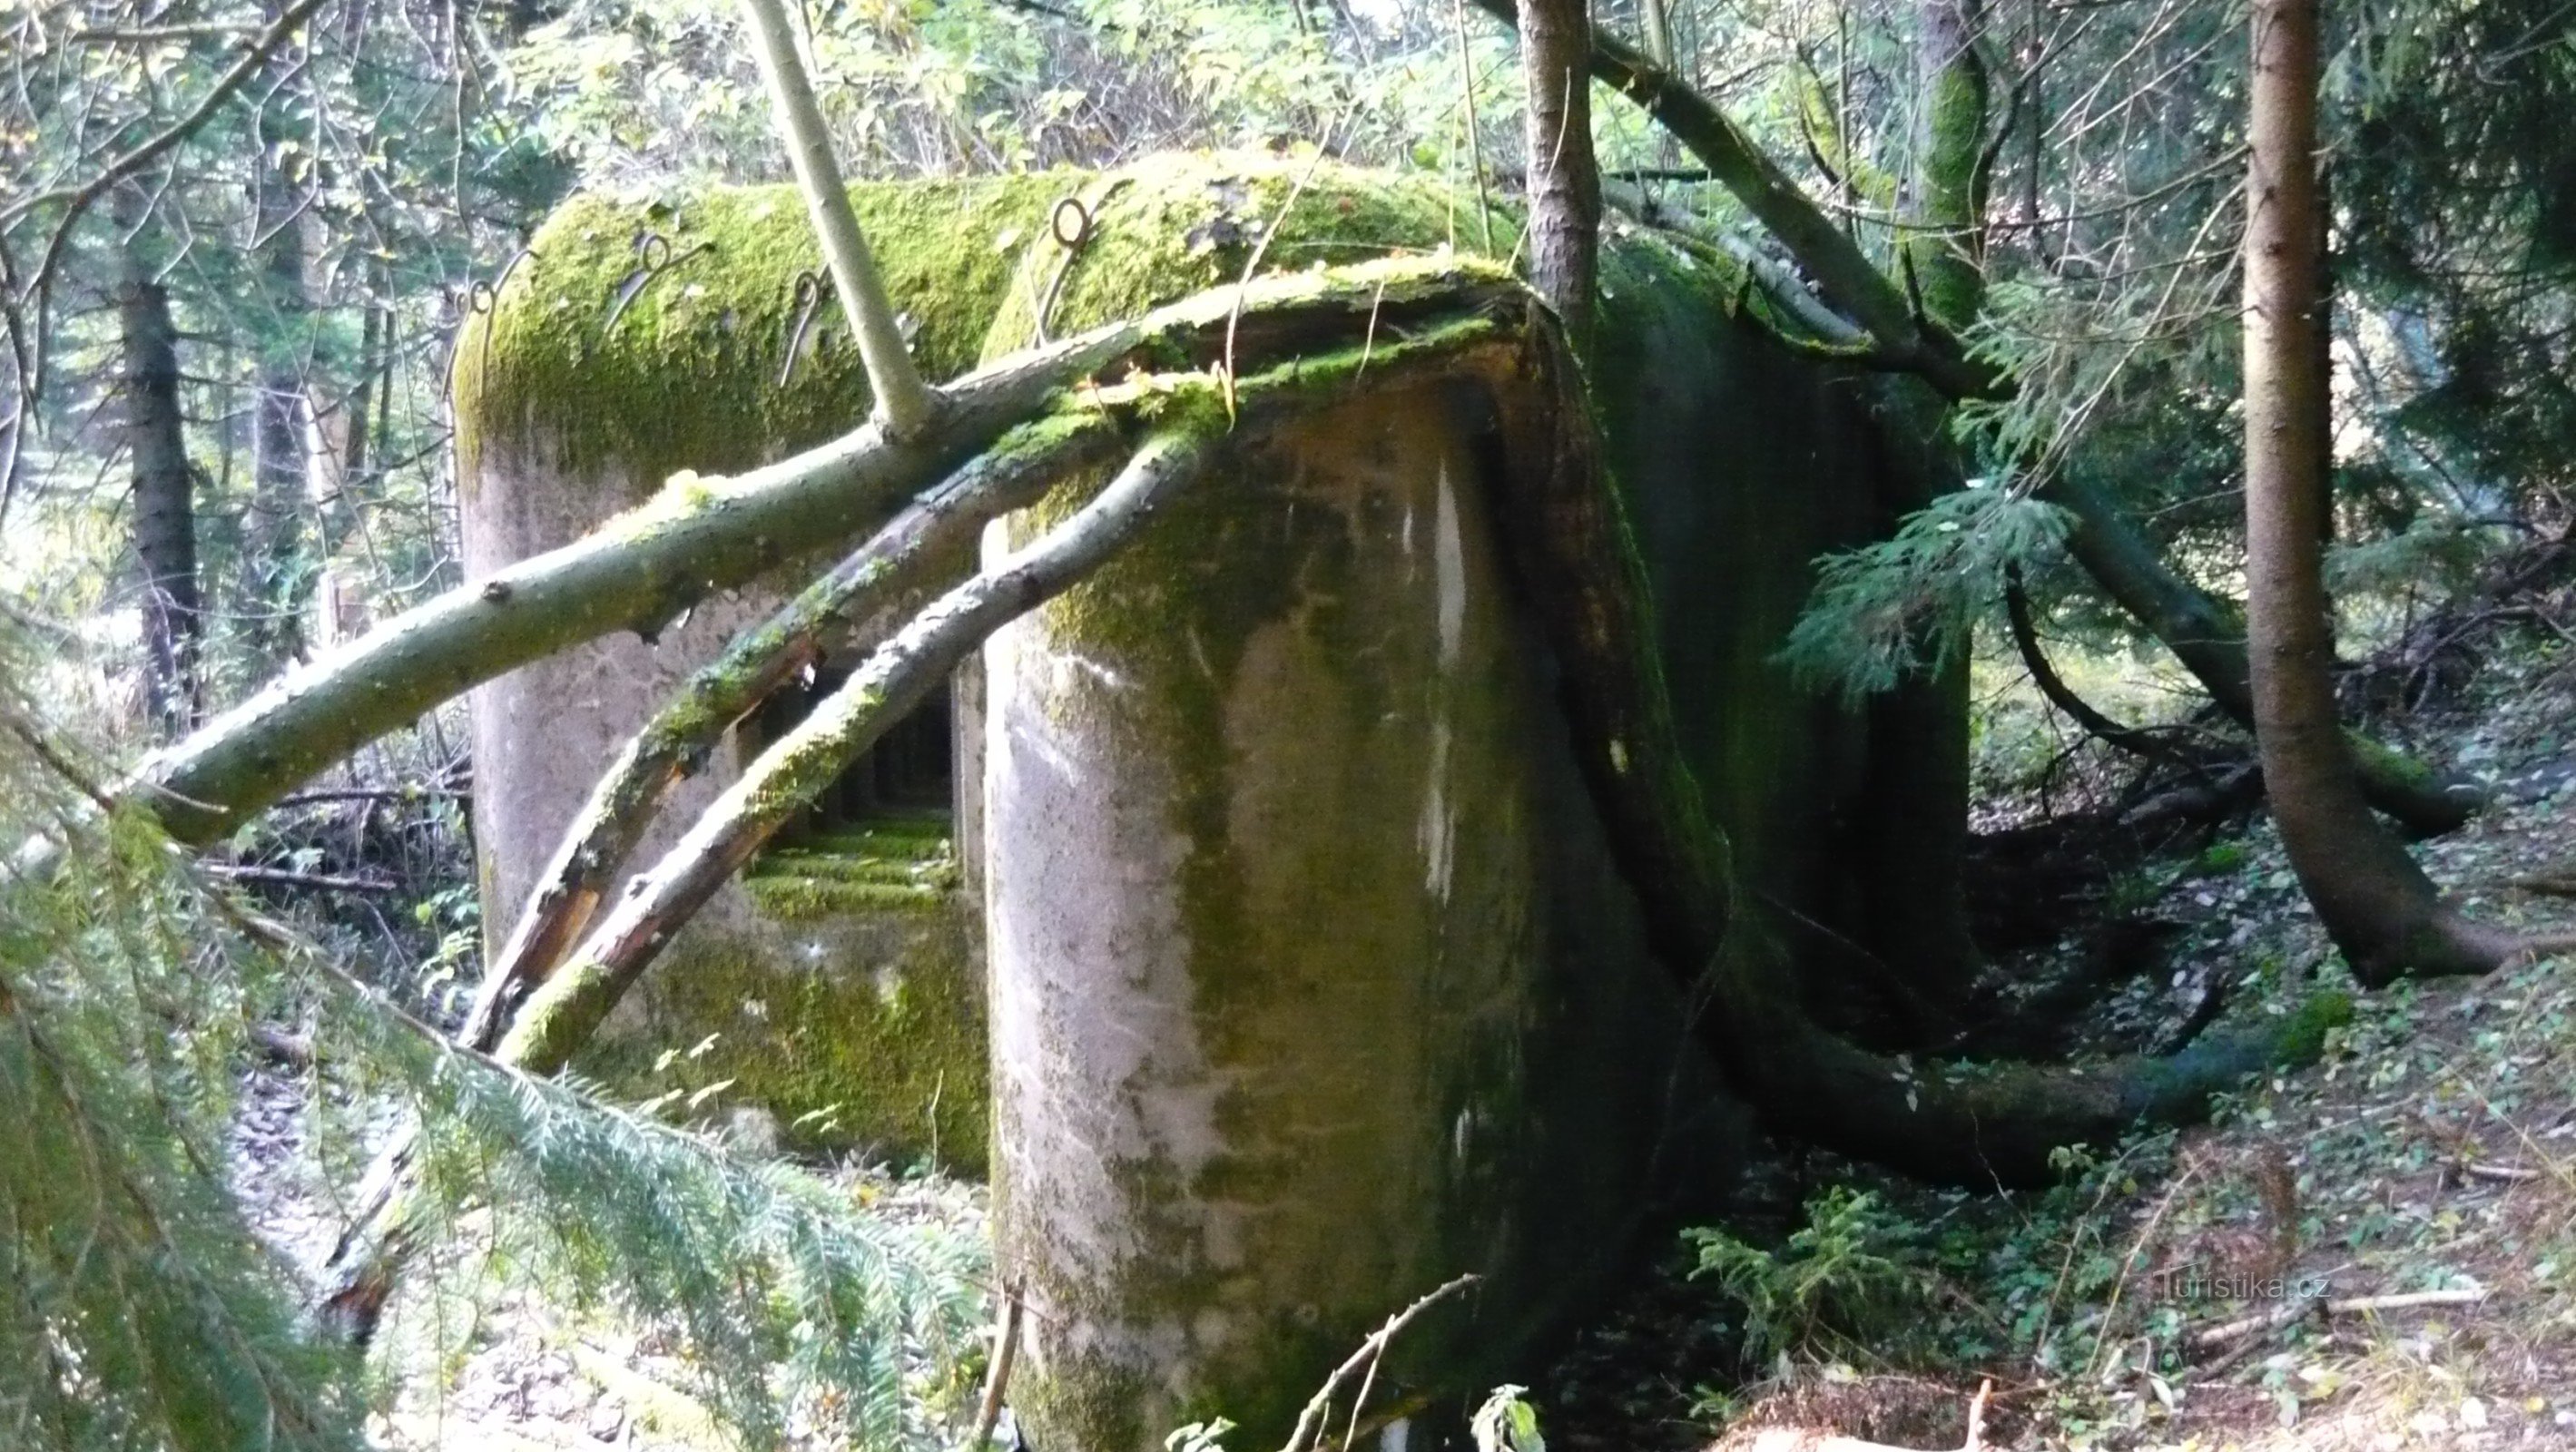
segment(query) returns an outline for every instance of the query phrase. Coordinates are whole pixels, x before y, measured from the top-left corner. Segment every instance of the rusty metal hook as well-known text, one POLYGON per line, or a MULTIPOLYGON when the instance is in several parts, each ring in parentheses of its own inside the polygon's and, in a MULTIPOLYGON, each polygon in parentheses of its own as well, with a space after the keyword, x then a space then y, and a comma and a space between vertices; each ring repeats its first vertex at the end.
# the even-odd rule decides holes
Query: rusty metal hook
MULTIPOLYGON (((488 371, 489 351, 498 296, 521 264, 535 257, 533 249, 522 247, 491 281, 476 279, 467 288, 465 302, 468 317, 482 316, 485 320, 478 339, 477 373, 488 371)), ((455 354, 451 349, 445 383, 449 396, 453 398, 455 354)))
POLYGON ((639 235, 633 244, 639 263, 621 282, 599 330, 599 340, 604 341, 627 309, 655 279, 712 246, 710 242, 702 240, 684 251, 675 252, 669 239, 659 232, 648 230, 639 235))
POLYGON ((1095 227, 1094 212, 1077 195, 1067 195, 1057 201, 1049 212, 1049 230, 1061 251, 1034 317, 1035 340, 1042 345, 1050 342, 1048 324, 1069 273, 1074 257, 1090 239, 1095 227))
POLYGON ((828 284, 823 275, 811 269, 799 272, 795 279, 792 305, 796 310, 776 386, 785 389, 792 379, 797 362, 802 353, 812 324, 828 284))

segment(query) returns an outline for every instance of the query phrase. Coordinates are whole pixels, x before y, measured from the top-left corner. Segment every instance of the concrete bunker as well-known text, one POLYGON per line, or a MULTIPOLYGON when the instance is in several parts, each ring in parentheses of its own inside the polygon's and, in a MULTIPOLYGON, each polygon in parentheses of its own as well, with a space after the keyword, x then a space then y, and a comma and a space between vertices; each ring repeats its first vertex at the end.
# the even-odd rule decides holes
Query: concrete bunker
MULTIPOLYGON (((1383 1373, 1396 1405, 1435 1410, 1491 1381, 1619 1258, 1663 1195, 1719 1183, 1744 1127, 1686 1033, 1688 1006, 1647 952, 1557 722, 1546 654, 1520 615, 1485 490, 1491 443, 1473 401, 1423 387, 1363 396, 1261 442, 1097 577, 996 637, 950 699, 947 821, 940 821, 935 715, 723 895, 654 968, 582 1069, 638 1094, 694 1092, 770 1115, 790 1139, 994 1172, 999 1253, 1039 1306, 1014 1400, 1037 1447, 1127 1452, 1215 1414, 1275 1445, 1319 1376, 1402 1302, 1467 1269, 1484 1285, 1406 1335, 1383 1373)), ((1882 528, 1874 440, 1850 381, 1777 345, 1747 316, 1733 268, 1651 237, 1618 235, 1609 251, 1595 397, 1656 594, 1681 728, 1754 885, 1829 922, 1851 893, 1835 847, 1863 822, 1864 724, 1792 684, 1774 658, 1820 552, 1882 528)), ((734 470, 819 441, 863 418, 867 399, 845 336, 798 314, 796 276, 816 261, 795 196, 775 188, 714 191, 673 204, 568 203, 459 351, 456 389, 471 571, 564 542, 640 501, 676 470, 734 470), (648 236, 689 260, 632 286, 648 236)), ((1121 173, 859 186, 853 195, 931 375, 1239 277, 1254 247, 1282 268, 1461 244, 1476 206, 1429 183, 1262 157, 1164 158, 1121 173), (1069 195, 1092 219, 1085 245, 1060 248, 1045 219, 1069 195)), ((501 933, 608 753, 734 632, 755 622, 841 542, 783 540, 777 584, 706 600, 655 641, 628 636, 517 672, 477 693, 478 831, 488 921, 501 933)), ((667 811, 647 862, 738 768, 723 752, 667 811)), ((1034 515, 1067 508, 1090 483, 1069 480, 1034 515)), ((853 652, 887 622, 854 622, 853 652)))

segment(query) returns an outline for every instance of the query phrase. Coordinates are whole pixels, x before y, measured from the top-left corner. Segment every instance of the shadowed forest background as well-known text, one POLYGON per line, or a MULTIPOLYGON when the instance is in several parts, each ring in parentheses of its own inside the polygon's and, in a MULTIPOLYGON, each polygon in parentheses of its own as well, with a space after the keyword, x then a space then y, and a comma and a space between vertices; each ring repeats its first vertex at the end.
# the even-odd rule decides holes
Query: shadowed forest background
POLYGON ((2576 501, 2576 8, 2548 0, 263 0, 0 5, 0 1448, 683 1447, 1350 1449, 2576 1446, 2576 999, 2558 955, 2576 948, 2576 501))

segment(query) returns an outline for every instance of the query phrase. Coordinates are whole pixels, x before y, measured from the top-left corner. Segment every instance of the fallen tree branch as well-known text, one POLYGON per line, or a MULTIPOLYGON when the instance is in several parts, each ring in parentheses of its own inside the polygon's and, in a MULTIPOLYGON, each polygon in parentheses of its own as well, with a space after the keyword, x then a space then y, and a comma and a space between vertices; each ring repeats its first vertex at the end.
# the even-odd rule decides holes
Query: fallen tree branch
POLYGON ((892 440, 874 425, 734 479, 675 478, 654 501, 567 546, 520 562, 406 612, 340 650, 290 674, 147 763, 121 794, 146 799, 167 831, 186 844, 216 840, 331 763, 443 701, 532 660, 620 629, 651 633, 706 594, 741 585, 804 551, 875 527, 906 499, 990 447, 1008 429, 1056 407, 1088 407, 1097 390, 1066 398, 1067 391, 1123 364, 1206 369, 1220 361, 1231 315, 1240 312, 1235 349, 1244 372, 1316 349, 1462 318, 1519 316, 1528 294, 1500 267, 1457 258, 1389 260, 1226 286, 1056 344, 1003 358, 951 384, 937 426, 910 440, 892 440))
MULTIPOLYGON (((1305 355, 1248 379, 1230 381, 1239 433, 1338 398, 1359 382, 1432 377, 1483 379, 1489 388, 1520 375, 1528 347, 1530 299, 1514 285, 1518 327, 1484 321, 1481 307, 1442 325, 1425 324, 1415 336, 1390 343, 1367 336, 1338 352, 1305 355)), ((399 1130, 371 1167, 353 1198, 353 1220, 324 1265, 319 1317, 345 1340, 365 1344, 419 1238, 419 1212, 411 1169, 419 1127, 399 1130)), ((596 933, 582 961, 547 978, 547 992, 517 1009, 504 1001, 481 1034, 502 1038, 491 1058, 515 1071, 551 1072, 570 1056, 632 982, 597 962, 598 949, 626 931, 615 914, 596 933), (532 1032, 527 1022, 560 1011, 560 1020, 532 1032)), ((1219 383, 1202 375, 1139 375, 1114 387, 1088 389, 1085 408, 1112 420, 1146 412, 1166 420, 1222 417, 1219 383)), ((794 734, 771 748, 710 816, 739 795, 767 795, 753 809, 793 811, 804 804, 793 793, 818 791, 839 773, 823 774, 816 755, 789 780, 754 780, 781 776, 782 753, 799 739, 794 734)), ((879 652, 880 657, 948 607, 986 580, 979 575, 919 616, 879 652)), ((641 947, 634 972, 663 944, 647 932, 629 947, 641 947)), ((661 864, 678 871, 686 839, 661 864)), ((836 699, 872 676, 864 667, 836 699)), ((806 718, 808 727, 832 708, 828 703, 806 718)), ((1167 433, 1193 426, 1168 422, 1167 433)), ((902 714, 899 705, 880 725, 902 714)))
POLYGON ((738 637, 716 661, 705 667, 625 746, 572 823, 487 974, 458 1039, 479 1050, 495 1047, 514 1008, 545 980, 577 940, 673 788, 696 772, 714 742, 819 654, 819 636, 833 621, 859 616, 924 584, 932 571, 955 560, 987 520, 1034 501, 1054 480, 1097 458, 1122 437, 1112 417, 1096 413, 1054 417, 1023 427, 913 504, 759 627, 738 637))
POLYGON ((742 0, 752 24, 759 67, 772 99, 779 131, 856 341, 873 399, 873 419, 890 439, 909 439, 929 426, 940 406, 940 396, 926 384, 911 357, 880 274, 849 201, 825 121, 797 50, 793 28, 782 0, 742 0))
POLYGON ((1504 546, 1561 671, 1558 692, 1584 783, 1601 816, 1615 864, 1640 900, 1650 948, 1687 990, 1713 1000, 1693 1024, 1730 1078, 1775 1130, 1942 1182, 2036 1184, 2055 1176, 2055 1155, 2072 1144, 2109 1144, 2138 1122, 2175 1123, 2205 1112, 2210 1094, 2266 1067, 2314 1059, 2327 1029, 2350 1016, 2346 999, 2321 994, 2291 1016, 2204 1038, 2171 1059, 2128 1058, 2066 1067, 1917 1065, 1871 1053, 1821 1028, 1803 1007, 1797 981, 1754 902, 1741 898, 1726 844, 1682 750, 1656 651, 1650 589, 1616 491, 1602 475, 1582 396, 1561 349, 1539 349, 1517 395, 1497 402, 1504 546))
MULTIPOLYGON (((580 952, 527 1000, 491 1057, 516 1071, 546 1076, 562 1069, 678 928, 782 825, 807 805, 995 629, 1080 580, 1144 525, 1164 498, 1194 477, 1214 437, 1213 424, 1167 425, 1099 496, 1033 544, 949 591, 872 653, 866 664, 780 741, 773 744, 628 893, 580 952)), ((347 1341, 365 1344, 419 1238, 420 1208, 411 1175, 418 1129, 402 1130, 375 1162, 356 1196, 357 1217, 326 1263, 322 1318, 347 1341)))
MULTIPOLYGON (((1594 33, 1593 74, 1632 99, 1709 167, 1710 178, 1723 186, 1788 252, 1830 306, 1848 317, 1842 337, 1825 322, 1831 311, 1786 300, 1805 288, 1794 279, 1780 280, 1748 257, 1737 259, 1834 353, 1849 349, 1856 366, 1911 372, 1949 401, 2005 397, 2010 383, 1920 310, 1731 118, 1684 80, 1610 37, 1594 33)), ((2048 497, 2071 508, 2079 520, 2067 547, 2111 597, 2170 647, 2232 718, 2251 726, 2250 674, 2241 626, 2209 596, 2168 567, 2154 547, 2100 491, 2057 470, 2045 486, 2048 497)), ((2480 793, 2457 777, 2433 770, 2350 730, 2346 736, 2372 804, 2421 837, 2462 826, 2480 804, 2480 793)), ((1481 8, 1508 23, 1515 21, 1513 0, 1476 0, 1481 8)))
POLYGON ((588 942, 530 998, 499 1047, 498 1058, 541 1075, 561 1069, 681 925, 779 829, 816 797, 994 630, 1079 581, 1132 537, 1173 493, 1196 476, 1215 434, 1209 426, 1185 422, 1154 435, 1098 497, 1031 545, 947 593, 894 635, 786 736, 766 749, 652 869, 634 881, 588 942))
POLYGON ((2328 1313, 2340 1315, 2373 1314, 2385 1311, 2441 1306, 2463 1306, 2480 1305, 2490 1298, 2491 1292, 2483 1288, 2459 1288, 2335 1299, 2327 1303, 2328 1313))
POLYGON ((2483 1288, 2461 1288, 2328 1299, 2321 1286, 2284 1299, 2280 1305, 2262 1314, 2234 1319, 2195 1331, 2190 1339, 2195 1349, 2217 1349, 2248 1337, 2259 1338, 2296 1323, 2314 1309, 2329 1315, 2374 1315, 2382 1312, 2445 1306, 2476 1306, 2490 1300, 2491 1292, 2483 1288))

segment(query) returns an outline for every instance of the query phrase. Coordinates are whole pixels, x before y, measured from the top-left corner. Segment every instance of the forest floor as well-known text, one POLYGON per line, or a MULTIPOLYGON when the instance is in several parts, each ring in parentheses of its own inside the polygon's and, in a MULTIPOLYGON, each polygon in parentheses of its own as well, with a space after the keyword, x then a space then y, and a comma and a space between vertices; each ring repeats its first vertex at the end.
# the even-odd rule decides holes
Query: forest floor
MULTIPOLYGON (((1970 1194, 1930 1189, 1813 1154, 1778 1162, 1765 1200, 1748 1205, 1731 1295, 1679 1244, 1615 1314, 1588 1332, 1536 1390, 1560 1448, 1752 1448, 1783 1427, 1924 1449, 1962 1447, 1971 1399, 1991 1381, 1987 1447, 2357 1452, 2405 1448, 2576 1447, 2576 960, 2555 959, 2499 974, 2365 994, 2323 1063, 2232 1096, 2209 1126, 2105 1149, 2072 1183, 2044 1193, 1970 1194)), ((2130 865, 2094 892, 2093 914, 2037 959, 2074 956, 2109 917, 2145 922, 2161 949, 2085 1022, 2101 1047, 2135 1046, 2216 985, 2234 1014, 2272 1012, 2314 986, 2350 986, 2303 901, 2276 836, 2261 815, 2130 865)), ((2496 665, 2430 747, 2496 785, 2496 803, 2466 829, 2418 848, 2434 877, 2482 918, 2538 926, 2570 918, 2576 880, 2576 652, 2496 665)))

